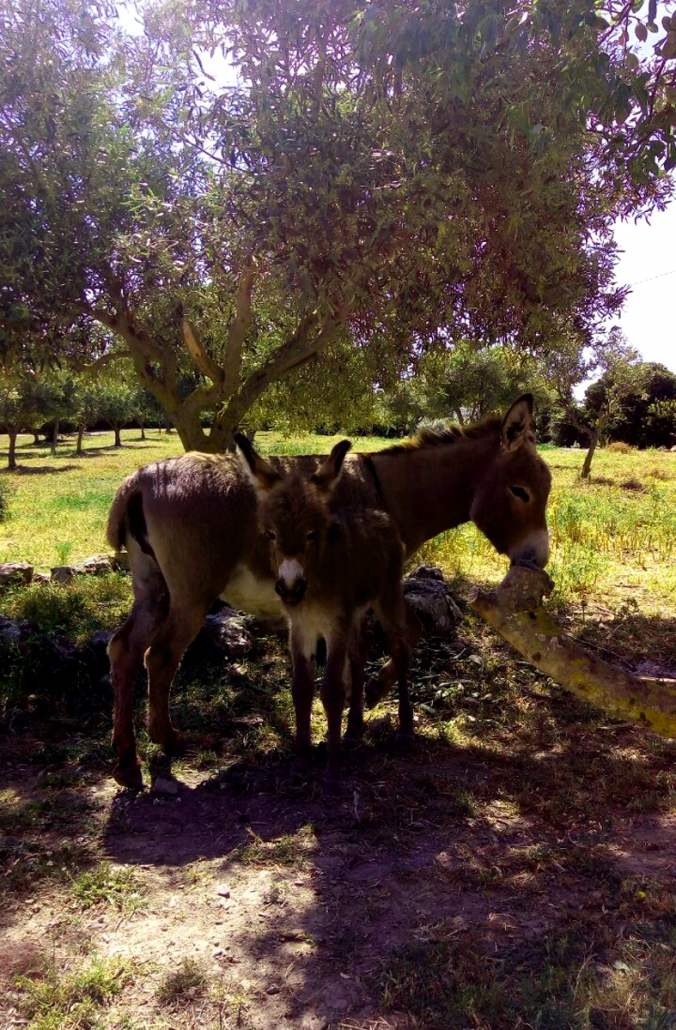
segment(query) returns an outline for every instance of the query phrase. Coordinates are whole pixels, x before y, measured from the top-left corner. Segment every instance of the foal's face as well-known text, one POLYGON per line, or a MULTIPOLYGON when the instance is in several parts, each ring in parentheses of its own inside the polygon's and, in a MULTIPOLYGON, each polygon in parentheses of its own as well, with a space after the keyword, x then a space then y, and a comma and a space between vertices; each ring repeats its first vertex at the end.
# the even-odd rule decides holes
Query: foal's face
POLYGON ((259 518, 262 528, 270 542, 273 565, 277 576, 275 590, 285 605, 293 607, 301 602, 306 592, 307 582, 319 560, 328 528, 329 518, 325 503, 316 487, 299 476, 291 475, 272 488, 260 505, 259 518))
POLYGON ((346 439, 336 444, 329 455, 309 478, 304 478, 297 472, 284 475, 258 454, 245 436, 236 433, 235 438, 241 453, 244 467, 248 472, 258 499, 258 516, 260 524, 270 543, 272 558, 277 577, 275 589, 285 605, 293 607, 299 604, 305 595, 308 577, 318 565, 330 523, 327 501, 340 474, 345 456, 352 444, 346 439))

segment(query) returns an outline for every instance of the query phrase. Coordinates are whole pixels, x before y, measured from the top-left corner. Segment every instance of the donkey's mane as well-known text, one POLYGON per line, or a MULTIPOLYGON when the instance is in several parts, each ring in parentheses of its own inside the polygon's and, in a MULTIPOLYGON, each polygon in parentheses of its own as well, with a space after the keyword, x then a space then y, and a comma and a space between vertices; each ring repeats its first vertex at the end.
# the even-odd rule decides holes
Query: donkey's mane
POLYGON ((415 449, 423 449, 455 443, 460 440, 478 439, 500 431, 502 423, 501 419, 490 416, 479 422, 465 427, 452 425, 440 430, 434 430, 426 428, 419 429, 411 439, 401 444, 396 444, 375 453, 382 454, 392 454, 406 452, 415 449))

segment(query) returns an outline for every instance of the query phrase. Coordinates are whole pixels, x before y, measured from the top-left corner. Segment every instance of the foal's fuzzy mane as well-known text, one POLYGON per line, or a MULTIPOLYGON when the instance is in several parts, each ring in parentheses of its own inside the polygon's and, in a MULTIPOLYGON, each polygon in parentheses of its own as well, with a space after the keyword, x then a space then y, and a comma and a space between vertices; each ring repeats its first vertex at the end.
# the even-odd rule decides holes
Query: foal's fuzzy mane
POLYGON ((469 440, 478 439, 501 431, 502 420, 498 418, 489 416, 478 423, 464 427, 452 425, 440 430, 434 430, 426 428, 419 429, 411 439, 401 444, 396 444, 375 453, 382 454, 393 454, 434 447, 450 444, 463 440, 469 440))

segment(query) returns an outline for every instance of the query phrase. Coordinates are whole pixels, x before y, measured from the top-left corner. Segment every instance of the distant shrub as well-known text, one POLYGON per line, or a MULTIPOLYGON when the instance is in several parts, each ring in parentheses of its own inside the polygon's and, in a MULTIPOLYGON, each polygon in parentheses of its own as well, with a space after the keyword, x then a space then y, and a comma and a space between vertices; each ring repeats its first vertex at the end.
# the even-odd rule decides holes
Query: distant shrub
POLYGON ((628 443, 621 441, 614 441, 609 444, 606 449, 612 453, 629 454, 635 452, 636 448, 628 443))
POLYGON ((620 483, 622 489, 639 493, 643 493, 647 492, 647 487, 634 477, 620 483))
POLYGON ((449 428, 449 420, 430 418, 423 418, 416 424, 416 431, 430 431, 436 433, 442 433, 449 428))

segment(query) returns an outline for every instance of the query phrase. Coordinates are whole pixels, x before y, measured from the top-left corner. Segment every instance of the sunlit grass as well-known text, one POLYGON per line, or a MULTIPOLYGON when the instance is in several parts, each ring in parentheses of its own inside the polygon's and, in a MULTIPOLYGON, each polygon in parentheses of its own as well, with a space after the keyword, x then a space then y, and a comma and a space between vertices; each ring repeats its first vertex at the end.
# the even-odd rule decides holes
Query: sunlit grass
MULTIPOLYGON (((581 450, 545 447, 542 452, 552 469, 554 482, 548 517, 552 543, 550 567, 559 598, 619 604, 633 598, 646 610, 675 610, 676 593, 676 455, 658 450, 623 454, 600 449, 595 457, 589 482, 578 479, 584 455, 581 450)), ((29 561, 41 570, 107 550, 104 534, 108 508, 121 479, 143 464, 183 452, 177 435, 150 429, 144 442, 136 429, 123 432, 123 448, 114 449, 112 432, 86 437, 84 458, 75 456, 73 439, 60 443, 56 458, 46 446, 34 447, 31 437, 20 437, 18 456, 21 472, 1 475, 12 487, 4 520, 0 525, 0 561, 29 561)), ((444 534, 425 545, 413 560, 439 564, 448 575, 496 584, 506 572, 506 559, 497 554, 471 523, 444 534)), ((325 436, 313 434, 289 438, 273 431, 256 434, 256 447, 263 453, 325 453, 345 435, 325 436)), ((355 449, 373 451, 391 443, 377 437, 355 437, 355 449)))
MULTIPOLYGON (((584 454, 578 449, 546 448, 542 451, 553 472, 553 489, 547 514, 552 544, 549 571, 555 582, 558 597, 605 603, 612 607, 632 599, 644 610, 676 611, 676 454, 654 451, 619 454, 601 450, 595 458, 589 483, 578 478, 584 454)), ((486 539, 470 524, 444 534, 429 543, 415 556, 414 564, 421 560, 441 566, 448 575, 497 584, 506 572, 507 559, 496 554, 486 539)))
MULTIPOLYGON (((4 494, 4 518, 0 523, 0 562, 29 562, 42 571, 109 550, 105 537, 107 513, 115 491, 123 479, 144 464, 183 453, 178 434, 146 429, 146 440, 141 442, 139 429, 123 430, 121 448, 115 448, 113 432, 86 435, 84 456, 75 455, 75 438, 67 438, 59 444, 56 456, 52 456, 49 445, 34 446, 32 436, 20 435, 17 450, 18 472, 6 472, 6 448, 0 445, 0 483, 9 484, 4 494)), ((327 453, 345 434, 332 437, 313 434, 291 438, 273 432, 257 434, 256 445, 263 454, 327 453)), ((355 447, 361 450, 373 450, 386 444, 380 437, 355 438, 355 447)), ((6 437, 0 437, 0 442, 6 445, 6 437)))

